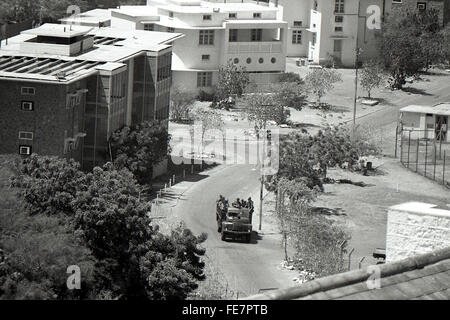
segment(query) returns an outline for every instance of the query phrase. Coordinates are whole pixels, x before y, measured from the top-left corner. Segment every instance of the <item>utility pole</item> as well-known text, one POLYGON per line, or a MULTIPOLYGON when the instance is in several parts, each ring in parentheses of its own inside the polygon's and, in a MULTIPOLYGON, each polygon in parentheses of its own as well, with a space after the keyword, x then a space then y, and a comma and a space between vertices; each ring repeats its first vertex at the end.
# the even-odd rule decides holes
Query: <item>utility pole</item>
POLYGON ((261 173, 260 194, 260 198, 259 217, 259 231, 263 230, 262 229, 262 221, 263 205, 263 201, 264 181, 264 168, 265 152, 266 136, 267 132, 264 132, 263 141, 263 147, 261 161, 261 173))
POLYGON ((357 25, 356 32, 355 56, 355 85, 354 96, 353 117, 353 131, 355 130, 356 126, 356 113, 357 99, 358 79, 358 74, 359 54, 359 42, 358 44, 359 38, 358 36, 359 32, 359 27, 360 7, 360 2, 358 1, 357 25))

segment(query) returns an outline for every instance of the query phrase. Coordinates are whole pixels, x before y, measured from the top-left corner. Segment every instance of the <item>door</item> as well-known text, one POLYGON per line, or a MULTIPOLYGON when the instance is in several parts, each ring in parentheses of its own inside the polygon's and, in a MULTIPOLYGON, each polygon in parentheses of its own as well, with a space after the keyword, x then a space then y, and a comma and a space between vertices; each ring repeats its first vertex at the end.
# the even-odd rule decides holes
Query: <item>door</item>
POLYGON ((342 47, 342 40, 340 39, 335 39, 334 42, 334 48, 333 52, 334 62, 339 64, 341 63, 342 47))
POLYGON ((446 141, 447 139, 447 130, 448 120, 448 116, 438 115, 436 115, 436 124, 435 129, 436 139, 440 141, 446 141))

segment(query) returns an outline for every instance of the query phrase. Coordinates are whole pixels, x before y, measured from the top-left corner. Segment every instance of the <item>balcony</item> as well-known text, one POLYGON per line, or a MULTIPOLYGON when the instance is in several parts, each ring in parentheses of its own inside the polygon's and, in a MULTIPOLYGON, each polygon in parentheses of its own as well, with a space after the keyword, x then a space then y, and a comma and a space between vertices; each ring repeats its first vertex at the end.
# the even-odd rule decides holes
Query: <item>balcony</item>
POLYGON ((282 41, 264 41, 262 42, 228 42, 228 48, 227 53, 230 54, 255 53, 282 53, 282 41))

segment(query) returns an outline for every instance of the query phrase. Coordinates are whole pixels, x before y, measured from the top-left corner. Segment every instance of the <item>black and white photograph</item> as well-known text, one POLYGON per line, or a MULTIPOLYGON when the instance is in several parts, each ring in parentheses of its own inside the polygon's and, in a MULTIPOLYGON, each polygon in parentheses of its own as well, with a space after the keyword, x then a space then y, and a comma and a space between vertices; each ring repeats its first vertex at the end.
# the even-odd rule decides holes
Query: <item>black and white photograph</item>
MULTIPOLYGON (((167 319, 275 319, 284 310, 308 308, 309 300, 450 300, 450 0, 0 0, 0 300, 77 301, 118 300, 110 305, 139 301, 165 310, 167 319)), ((384 312, 380 304, 372 310, 384 312)))

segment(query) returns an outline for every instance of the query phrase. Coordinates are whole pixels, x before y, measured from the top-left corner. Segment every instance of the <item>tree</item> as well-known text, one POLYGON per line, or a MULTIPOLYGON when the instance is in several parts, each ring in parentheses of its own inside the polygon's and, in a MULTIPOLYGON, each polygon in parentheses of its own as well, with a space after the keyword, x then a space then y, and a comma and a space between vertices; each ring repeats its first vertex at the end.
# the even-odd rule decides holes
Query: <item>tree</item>
POLYGON ((276 191, 280 180, 284 177, 290 180, 302 181, 310 188, 317 188, 323 191, 323 184, 327 178, 328 168, 338 167, 352 169, 359 163, 359 159, 364 156, 379 155, 380 149, 368 136, 364 134, 364 128, 354 131, 342 126, 331 128, 331 127, 320 130, 314 135, 296 133, 292 133, 284 137, 280 141, 280 150, 279 169, 276 175, 269 177, 266 182, 266 189, 276 191))
POLYGON ((147 121, 132 127, 125 127, 114 132, 110 139, 112 155, 112 160, 118 169, 126 168, 132 172, 140 183, 144 184, 149 182, 152 178, 153 172, 153 167, 165 159, 170 151, 169 148, 170 137, 167 128, 164 124, 157 121, 147 121))
POLYGON ((319 107, 320 105, 320 99, 327 94, 326 93, 334 88, 335 83, 343 81, 341 75, 336 71, 332 69, 318 68, 320 69, 313 69, 306 75, 305 80, 306 85, 309 90, 316 98, 316 102, 319 107))
POLYGON ((405 83, 406 77, 415 75, 421 70, 428 67, 431 63, 441 60, 440 49, 446 40, 441 36, 439 22, 439 14, 437 10, 433 9, 429 9, 421 11, 402 6, 402 8, 393 11, 384 21, 382 26, 380 46, 380 53, 384 64, 390 75, 390 85, 392 89, 401 89, 405 83))
POLYGON ((197 123, 195 124, 201 126, 200 131, 201 129, 201 152, 203 155, 205 145, 204 140, 205 136, 208 131, 214 130, 218 130, 223 131, 224 123, 220 113, 215 110, 211 109, 200 109, 200 108, 195 111, 194 118, 197 123))
POLYGON ((2 0, 0 7, 0 19, 2 18, 6 20, 20 22, 30 20, 30 19, 35 21, 35 23, 41 24, 44 22, 56 22, 60 19, 70 14, 68 11, 69 6, 75 5, 79 7, 81 12, 85 11, 90 7, 87 1, 83 0, 2 0))
POLYGON ((40 199, 49 205, 41 208, 39 213, 36 209, 34 214, 39 217, 49 215, 58 218, 60 224, 68 226, 76 237, 81 239, 94 258, 93 283, 93 294, 97 297, 107 297, 113 299, 140 299, 144 298, 179 299, 184 298, 197 287, 197 282, 203 279, 203 264, 201 257, 206 252, 199 246, 206 240, 206 235, 195 236, 183 226, 174 229, 171 235, 164 235, 151 226, 151 221, 148 216, 149 205, 138 197, 140 188, 132 173, 125 169, 119 171, 110 163, 101 168, 97 167, 90 173, 80 172, 75 188, 65 186, 68 165, 66 160, 53 158, 58 165, 52 167, 53 174, 52 178, 47 177, 48 170, 45 160, 35 154, 18 164, 17 176, 13 180, 13 186, 24 188, 19 194, 24 201, 29 202, 33 200, 29 197, 23 197, 24 194, 39 194, 40 199), (70 203, 62 208, 58 207, 60 202, 53 200, 63 194, 67 194, 66 199, 72 199, 70 203), (46 179, 54 184, 44 183, 46 179))
POLYGON ((216 97, 218 101, 227 100, 231 97, 241 97, 245 89, 249 83, 249 76, 246 71, 245 67, 239 67, 230 60, 227 63, 219 68, 218 78, 218 82, 216 88, 216 97))
POLYGON ((191 92, 187 92, 187 91, 180 87, 171 87, 170 99, 171 103, 170 108, 170 120, 176 122, 180 122, 187 121, 191 120, 191 109, 195 101, 196 97, 195 93, 191 92))
POLYGON ((371 94, 372 90, 379 87, 382 83, 384 79, 383 72, 384 74, 384 70, 381 64, 377 61, 371 60, 366 63, 361 71, 360 79, 360 83, 362 87, 366 90, 368 94, 368 98, 371 98, 371 94))
POLYGON ((258 92, 258 93, 251 94, 246 97, 246 107, 245 111, 247 116, 248 121, 253 124, 254 129, 258 139, 259 139, 261 131, 266 129, 269 121, 280 121, 280 114, 284 114, 281 103, 275 103, 275 96, 271 94, 262 93, 258 92))
POLYGON ((275 104, 279 106, 281 110, 281 116, 276 123, 282 123, 287 120, 288 114, 284 115, 285 109, 288 108, 292 108, 300 111, 304 105, 307 93, 304 86, 297 82, 284 82, 282 83, 276 83, 271 85, 270 88, 273 95, 272 97, 275 104))

